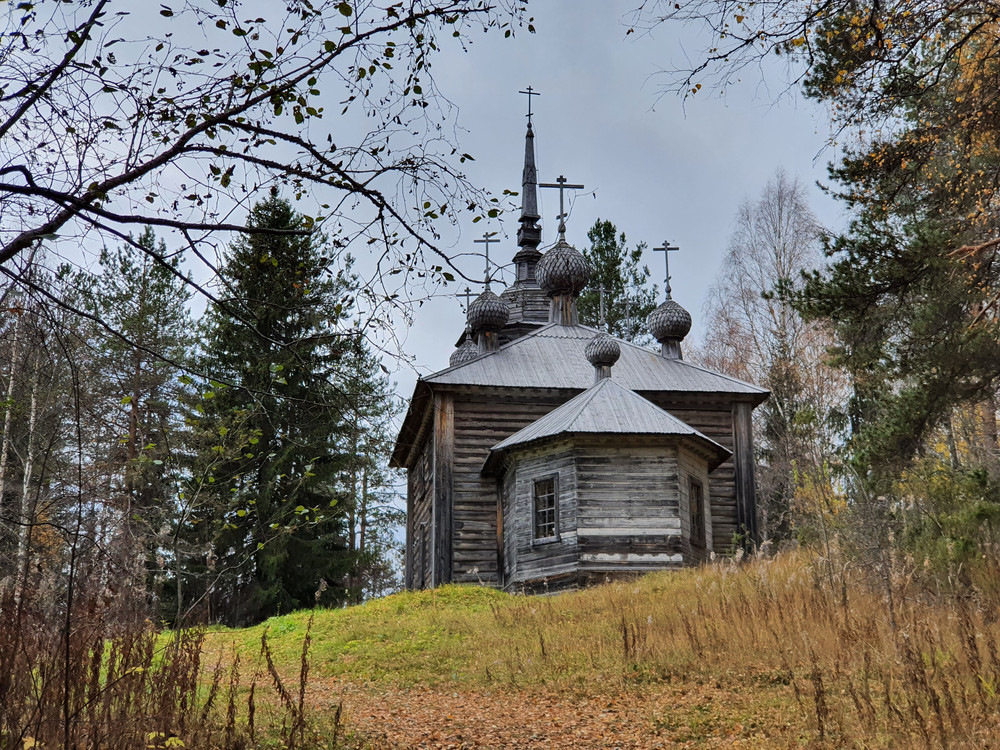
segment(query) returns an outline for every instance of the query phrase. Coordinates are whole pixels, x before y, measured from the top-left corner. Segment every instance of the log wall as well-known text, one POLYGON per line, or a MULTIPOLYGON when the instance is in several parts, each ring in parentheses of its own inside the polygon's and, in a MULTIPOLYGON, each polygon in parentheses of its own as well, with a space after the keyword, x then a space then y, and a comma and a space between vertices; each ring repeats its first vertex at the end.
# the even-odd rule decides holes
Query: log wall
POLYGON ((504 587, 516 589, 524 582, 575 575, 579 564, 577 541, 577 478, 574 466, 574 456, 567 442, 562 442, 540 450, 518 452, 516 470, 507 472, 504 514, 505 564, 504 587), (533 540, 534 481, 554 477, 557 483, 557 537, 553 540, 533 540))
POLYGON ((605 575, 617 577, 625 572, 638 573, 683 565, 684 545, 680 510, 678 454, 676 445, 644 440, 641 444, 632 439, 617 438, 613 444, 611 440, 587 440, 578 444, 575 453, 579 477, 580 525, 579 529, 581 569, 595 578, 605 575))
POLYGON ((455 439, 452 491, 453 495, 453 555, 452 580, 456 582, 485 583, 497 586, 501 584, 498 566, 497 533, 498 504, 497 479, 479 475, 491 447, 548 413, 573 395, 555 391, 516 392, 482 389, 472 393, 456 392, 454 398, 455 439))
POLYGON ((682 547, 685 557, 685 561, 696 564, 707 560, 714 548, 713 535, 714 520, 708 506, 713 488, 714 476, 710 480, 705 459, 682 447, 678 453, 678 465, 680 470, 679 485, 683 542, 682 547), (690 479, 698 480, 702 484, 705 521, 705 546, 692 545, 692 521, 690 501, 690 479))
MULTIPOLYGON (((688 398, 678 398, 676 394, 643 392, 643 396, 732 452, 735 446, 733 431, 733 402, 721 397, 696 400, 688 398)), ((733 550, 739 529, 739 520, 737 514, 737 495, 734 458, 730 458, 713 471, 710 475, 710 482, 705 485, 709 494, 707 512, 710 507, 712 521, 712 546, 717 554, 727 554, 733 550)), ((753 446, 749 446, 751 462, 753 446)))
MULTIPOLYGON (((449 581, 502 585, 499 558, 510 553, 511 535, 497 533, 501 499, 496 480, 479 475, 491 447, 571 398, 576 392, 548 390, 524 390, 468 387, 452 390, 444 401, 440 392, 435 397, 433 427, 424 437, 408 482, 407 565, 406 584, 414 588, 449 581), (430 548, 426 559, 421 559, 420 540, 422 524, 428 524, 423 546, 430 548), (437 495, 436 509, 431 510, 431 495, 437 495), (504 553, 497 549, 502 535, 504 553)), ((642 395, 730 450, 734 450, 734 402, 724 396, 689 396, 645 391, 642 395)), ((706 514, 711 520, 707 536, 710 547, 720 554, 731 552, 739 527, 735 462, 732 458, 720 465, 703 484, 707 495, 706 514)), ((742 488, 752 481, 752 447, 743 440, 737 448, 749 463, 750 473, 742 472, 742 488)), ((695 553, 678 543, 677 552, 685 556, 695 553)), ((511 570, 511 559, 504 566, 511 570)), ((753 507, 744 500, 744 508, 753 507)))
POLYGON ((431 553, 432 540, 431 538, 433 479, 432 471, 433 449, 432 441, 428 440, 419 452, 415 463, 408 473, 407 563, 406 576, 407 588, 416 589, 432 586, 431 553))

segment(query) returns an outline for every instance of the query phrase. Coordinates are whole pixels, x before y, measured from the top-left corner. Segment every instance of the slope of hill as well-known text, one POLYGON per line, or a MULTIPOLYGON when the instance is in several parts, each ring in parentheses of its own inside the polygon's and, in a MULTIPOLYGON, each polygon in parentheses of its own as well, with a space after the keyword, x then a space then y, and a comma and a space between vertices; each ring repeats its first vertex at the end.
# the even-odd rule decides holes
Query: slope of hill
MULTIPOLYGON (((731 562, 547 597, 512 596, 484 588, 451 586, 432 591, 404 593, 344 610, 317 612, 312 622, 307 700, 317 717, 328 717, 343 708, 348 723, 379 747, 952 747, 1000 747, 997 686, 1000 682, 1000 612, 993 597, 943 599, 922 595, 905 578, 874 591, 860 575, 854 578, 800 552, 740 565, 731 562)), ((265 632, 279 673, 297 676, 310 613, 302 612, 272 619, 255 629, 210 632, 205 647, 217 652, 255 653, 265 632)))

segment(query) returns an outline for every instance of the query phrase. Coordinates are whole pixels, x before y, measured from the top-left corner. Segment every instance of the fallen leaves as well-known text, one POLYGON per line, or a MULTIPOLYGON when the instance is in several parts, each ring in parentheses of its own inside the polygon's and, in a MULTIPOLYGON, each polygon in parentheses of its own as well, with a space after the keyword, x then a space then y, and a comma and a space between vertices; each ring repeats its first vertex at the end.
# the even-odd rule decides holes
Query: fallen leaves
POLYGON ((602 694, 576 695, 556 691, 507 689, 456 691, 423 687, 403 689, 341 681, 324 688, 339 691, 349 725, 369 737, 376 748, 412 748, 416 750, 470 750, 474 748, 549 748, 556 750, 587 748, 618 748, 622 750, 653 748, 762 748, 799 747, 801 724, 793 719, 783 701, 761 704, 762 695, 746 696, 713 685, 663 684, 613 695, 602 694), (762 731, 764 725, 778 731, 762 731))

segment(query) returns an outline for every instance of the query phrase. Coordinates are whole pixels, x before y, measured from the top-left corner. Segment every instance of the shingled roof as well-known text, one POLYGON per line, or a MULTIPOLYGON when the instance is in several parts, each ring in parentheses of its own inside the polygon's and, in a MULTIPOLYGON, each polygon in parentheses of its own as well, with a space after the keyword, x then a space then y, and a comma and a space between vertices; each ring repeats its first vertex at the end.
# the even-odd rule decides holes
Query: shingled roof
MULTIPOLYGON (((593 368, 583 354, 585 346, 600 331, 583 325, 565 325, 550 323, 501 347, 491 355, 429 375, 421 381, 433 385, 469 385, 503 387, 587 389, 594 382, 593 368)), ((630 390, 744 394, 758 404, 767 398, 768 391, 731 377, 705 369, 682 360, 668 359, 649 349, 618 339, 622 354, 615 367, 615 380, 630 390)))
POLYGON ((731 455, 730 451, 681 420, 610 378, 605 378, 554 410, 493 447, 483 469, 486 474, 493 470, 502 454, 513 448, 562 435, 598 434, 603 435, 652 435, 673 436, 693 441, 710 456, 709 470, 713 470, 731 455))
MULTIPOLYGON (((565 389, 583 391, 594 385, 594 369, 584 355, 585 346, 599 331, 587 326, 550 323, 507 343, 494 352, 421 378, 417 383, 394 449, 391 466, 406 467, 414 442, 419 440, 420 428, 432 389, 467 386, 511 388, 565 389)), ((678 359, 669 359, 652 350, 617 338, 622 354, 614 368, 614 380, 628 390, 640 392, 667 392, 701 394, 727 394, 757 405, 767 398, 768 390, 678 359)))

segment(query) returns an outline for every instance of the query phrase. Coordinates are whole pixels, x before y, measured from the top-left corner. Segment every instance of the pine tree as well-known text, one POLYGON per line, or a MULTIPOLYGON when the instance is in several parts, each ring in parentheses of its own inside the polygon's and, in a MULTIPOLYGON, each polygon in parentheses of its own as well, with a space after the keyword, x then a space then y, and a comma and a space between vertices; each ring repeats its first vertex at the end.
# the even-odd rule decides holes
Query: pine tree
POLYGON ((588 232, 590 247, 582 252, 591 266, 591 276, 588 286, 579 297, 578 306, 581 322, 597 328, 600 322, 600 288, 604 288, 604 314, 607 330, 613 335, 640 343, 647 343, 651 340, 645 326, 646 317, 656 308, 657 286, 649 287, 650 270, 640 263, 645 244, 640 243, 629 251, 624 232, 619 235, 614 224, 609 221, 598 219, 588 232))
POLYGON ((203 324, 202 368, 216 379, 204 389, 194 422, 201 448, 190 496, 200 498, 193 514, 205 561, 188 567, 195 573, 200 565, 204 586, 211 587, 209 618, 240 624, 312 604, 316 593, 323 590, 322 602, 333 604, 346 598, 345 578, 353 563, 345 534, 346 499, 336 484, 346 462, 345 421, 352 395, 341 383, 342 362, 352 337, 339 331, 351 306, 354 284, 348 259, 334 272, 334 257, 325 255, 316 235, 304 232, 303 220, 275 193, 252 209, 249 227, 282 231, 251 235, 232 244, 222 275, 231 281, 218 301, 208 309, 203 324))

